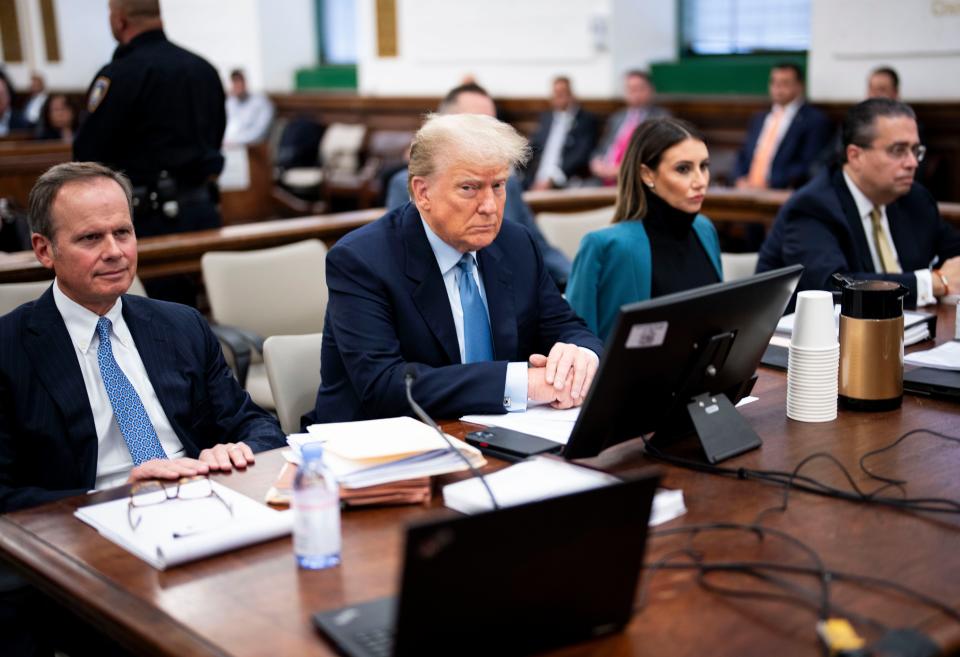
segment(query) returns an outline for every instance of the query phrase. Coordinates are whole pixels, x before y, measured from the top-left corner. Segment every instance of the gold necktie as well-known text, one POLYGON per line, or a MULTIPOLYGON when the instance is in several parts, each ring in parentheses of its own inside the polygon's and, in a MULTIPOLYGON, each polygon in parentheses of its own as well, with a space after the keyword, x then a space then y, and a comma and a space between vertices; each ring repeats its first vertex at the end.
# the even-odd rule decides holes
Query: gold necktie
POLYGON ((881 221, 881 213, 879 208, 875 206, 870 213, 873 231, 874 240, 877 252, 879 256, 884 273, 902 273, 902 269, 895 258, 889 237, 881 221))

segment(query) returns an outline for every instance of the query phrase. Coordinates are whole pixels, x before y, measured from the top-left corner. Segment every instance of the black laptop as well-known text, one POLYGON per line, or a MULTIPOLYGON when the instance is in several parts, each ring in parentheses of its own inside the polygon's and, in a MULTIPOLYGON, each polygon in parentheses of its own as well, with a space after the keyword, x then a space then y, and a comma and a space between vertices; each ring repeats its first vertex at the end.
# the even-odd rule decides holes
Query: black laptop
POLYGON ((923 367, 918 367, 905 371, 903 384, 905 392, 923 396, 927 396, 951 400, 960 402, 960 372, 923 367))
POLYGON ((648 521, 659 475, 650 473, 635 475, 609 486, 483 513, 421 522, 407 527, 400 596, 315 614, 313 623, 344 653, 350 657, 460 655, 522 655, 619 631, 631 618, 644 555, 648 521))

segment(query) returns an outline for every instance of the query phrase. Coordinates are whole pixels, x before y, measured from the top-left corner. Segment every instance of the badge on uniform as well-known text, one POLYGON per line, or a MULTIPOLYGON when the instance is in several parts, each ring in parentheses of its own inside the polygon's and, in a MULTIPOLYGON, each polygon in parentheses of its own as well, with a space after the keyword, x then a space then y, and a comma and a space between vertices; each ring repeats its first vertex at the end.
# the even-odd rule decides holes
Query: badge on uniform
POLYGON ((98 76, 94 82, 91 89, 88 100, 88 112, 94 113, 106 95, 110 85, 110 79, 104 76, 98 76))

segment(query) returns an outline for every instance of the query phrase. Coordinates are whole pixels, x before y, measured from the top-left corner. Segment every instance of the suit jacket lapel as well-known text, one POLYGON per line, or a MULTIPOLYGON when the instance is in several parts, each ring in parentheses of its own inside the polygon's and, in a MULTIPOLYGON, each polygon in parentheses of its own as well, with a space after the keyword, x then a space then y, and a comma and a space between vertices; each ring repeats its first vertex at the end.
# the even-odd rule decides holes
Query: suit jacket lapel
POLYGON ((491 325, 495 360, 514 360, 518 351, 517 319, 513 287, 513 274, 505 257, 495 240, 491 245, 481 250, 477 254, 486 296, 491 325))
POLYGON ((452 313, 449 303, 446 288, 436 262, 436 258, 426 237, 418 211, 413 203, 409 203, 405 208, 400 219, 400 233, 404 243, 405 265, 405 273, 414 284, 412 297, 424 321, 440 343, 451 364, 461 362, 459 345, 452 313))
POLYGON ((852 239, 852 244, 857 256, 857 271, 874 272, 875 268, 861 218, 858 211, 857 206, 843 176, 842 169, 838 168, 832 175, 832 182, 842 210, 846 226, 852 239))
POLYGON ((167 418, 182 443, 187 439, 177 421, 178 411, 184 404, 189 405, 194 403, 185 390, 180 373, 190 370, 186 355, 181 352, 178 342, 167 337, 171 332, 178 330, 170 325, 150 308, 150 302, 127 294, 123 298, 123 315, 132 336, 138 352, 152 386, 167 418))
POLYGON ((911 229, 910 222, 905 218, 896 201, 886 206, 886 212, 891 238, 896 249, 901 266, 905 271, 928 267, 930 263, 916 262, 922 258, 915 257, 917 240, 911 229))
POLYGON ((52 289, 48 289, 37 301, 26 324, 23 346, 34 365, 37 376, 62 414, 66 433, 65 437, 80 467, 83 481, 92 486, 96 476, 97 443, 96 430, 88 396, 74 346, 53 298, 52 289))

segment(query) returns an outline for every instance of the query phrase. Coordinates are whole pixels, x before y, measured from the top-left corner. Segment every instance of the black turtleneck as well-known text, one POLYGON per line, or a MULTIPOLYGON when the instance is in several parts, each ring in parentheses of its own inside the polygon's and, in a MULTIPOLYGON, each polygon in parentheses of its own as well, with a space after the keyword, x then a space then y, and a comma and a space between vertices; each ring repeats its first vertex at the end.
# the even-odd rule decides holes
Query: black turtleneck
POLYGON ((656 297, 713 283, 720 282, 717 273, 697 234, 691 227, 697 214, 684 212, 669 205, 653 192, 645 189, 648 207, 646 216, 642 220, 650 242, 652 263, 651 297, 656 297))

